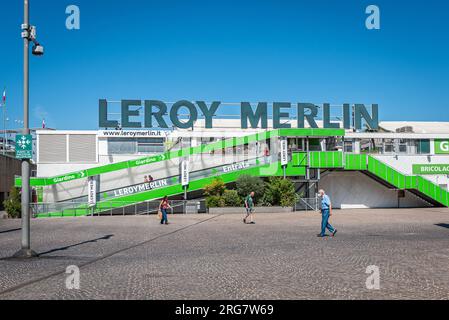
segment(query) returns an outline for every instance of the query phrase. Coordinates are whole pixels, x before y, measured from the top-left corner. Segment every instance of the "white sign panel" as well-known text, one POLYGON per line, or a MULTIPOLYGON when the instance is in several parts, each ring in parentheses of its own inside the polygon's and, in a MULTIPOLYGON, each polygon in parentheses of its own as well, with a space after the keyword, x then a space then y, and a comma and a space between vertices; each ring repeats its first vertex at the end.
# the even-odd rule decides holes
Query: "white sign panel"
POLYGON ((181 162, 181 180, 182 186, 187 186, 189 183, 189 161, 185 160, 181 162))
POLYGON ((281 153, 280 151, 281 157, 281 164, 282 166, 286 166, 288 163, 288 146, 287 141, 286 139, 282 139, 281 141, 280 139, 281 153))
POLYGON ((159 137, 164 138, 170 135, 173 131, 165 130, 99 130, 98 133, 98 137, 103 138, 113 137, 114 138, 144 138, 159 137))
POLYGON ((97 201, 96 196, 97 183, 95 179, 93 178, 89 178, 88 183, 88 204, 91 208, 91 206, 95 206, 97 201))
POLYGON ((159 180, 151 182, 144 183, 115 190, 109 195, 116 197, 130 195, 136 193, 153 190, 159 188, 168 186, 168 180, 166 179, 161 179, 163 180, 159 180))

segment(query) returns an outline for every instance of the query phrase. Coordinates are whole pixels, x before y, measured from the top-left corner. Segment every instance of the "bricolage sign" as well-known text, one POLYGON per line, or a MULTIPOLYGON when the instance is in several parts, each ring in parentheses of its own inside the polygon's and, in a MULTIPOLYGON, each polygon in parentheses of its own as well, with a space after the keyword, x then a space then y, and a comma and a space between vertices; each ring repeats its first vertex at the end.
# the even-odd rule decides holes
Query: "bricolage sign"
POLYGON ((413 174, 422 175, 439 175, 443 174, 444 175, 449 174, 449 164, 414 164, 412 168, 413 174))
MULTIPOLYGON (((201 101, 194 102, 182 100, 172 104, 170 110, 165 102, 158 100, 121 100, 121 124, 116 120, 108 120, 108 101, 102 98, 99 102, 99 128, 111 128, 120 127, 124 129, 129 128, 161 128, 166 129, 173 127, 184 129, 192 128, 201 114, 205 117, 205 128, 213 128, 213 119, 222 103, 218 101, 208 103, 201 101), (187 109, 188 115, 180 115, 180 109, 187 109), (166 120, 166 114, 170 118, 171 126, 166 120)), ((273 119, 273 129, 292 128, 291 124, 285 121, 294 116, 297 120, 296 124, 298 128, 304 128, 306 119, 311 128, 318 128, 316 120, 319 116, 319 106, 309 103, 299 103, 295 104, 284 102, 258 102, 254 111, 252 103, 247 102, 241 102, 240 109, 241 128, 268 128, 268 122, 269 106, 273 119), (293 114, 289 113, 294 105, 296 110, 293 114)), ((363 104, 344 104, 341 106, 342 112, 342 121, 344 129, 362 129, 362 119, 366 122, 367 127, 371 129, 378 129, 378 104, 371 105, 371 115, 363 104)), ((331 122, 331 106, 327 103, 323 103, 322 110, 323 127, 337 129, 341 127, 340 122, 331 122)))

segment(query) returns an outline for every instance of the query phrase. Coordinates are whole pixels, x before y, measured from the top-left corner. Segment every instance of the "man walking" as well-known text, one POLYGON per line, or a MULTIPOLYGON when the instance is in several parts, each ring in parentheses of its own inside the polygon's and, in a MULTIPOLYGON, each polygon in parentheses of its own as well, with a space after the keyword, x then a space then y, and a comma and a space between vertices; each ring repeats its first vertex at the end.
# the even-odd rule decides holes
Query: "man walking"
POLYGON ((254 197, 255 193, 253 192, 252 192, 246 197, 245 201, 246 215, 243 221, 246 225, 247 221, 247 218, 250 217, 250 221, 249 224, 255 224, 254 220, 253 222, 254 203, 254 197))
POLYGON ((325 235, 326 229, 328 229, 331 233, 333 237, 337 233, 337 229, 336 229, 329 223, 329 219, 332 214, 332 206, 331 201, 328 195, 327 196, 325 192, 323 189, 319 190, 319 195, 321 198, 321 208, 322 218, 321 229, 321 233, 316 236, 320 237, 324 237, 325 235))

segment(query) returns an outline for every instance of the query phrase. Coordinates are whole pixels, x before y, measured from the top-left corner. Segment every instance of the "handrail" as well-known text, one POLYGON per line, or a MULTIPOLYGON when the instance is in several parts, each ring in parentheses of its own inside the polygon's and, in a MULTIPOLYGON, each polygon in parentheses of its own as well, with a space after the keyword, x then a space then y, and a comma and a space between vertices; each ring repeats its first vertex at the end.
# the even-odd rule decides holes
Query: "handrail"
MULTIPOLYGON (((124 215, 133 214, 135 215, 150 214, 158 213, 160 201, 156 200, 149 200, 137 203, 121 202, 112 202, 107 206, 100 207, 70 208, 64 209, 60 211, 52 211, 52 205, 57 205, 57 203, 35 204, 30 204, 30 208, 33 213, 33 216, 42 218, 49 217, 54 217, 71 216, 75 217, 79 216, 114 215, 124 215), (113 206, 112 203, 118 203, 124 206, 113 206)), ((193 200, 168 200, 171 208, 168 213, 174 214, 176 212, 187 213, 186 209, 188 205, 193 200)), ((196 203, 203 203, 203 208, 205 208, 205 200, 195 200, 196 203)))
MULTIPOLYGON (((416 180, 413 184, 413 187, 409 189, 413 189, 420 191, 434 200, 446 206, 449 205, 448 201, 448 197, 449 191, 442 188, 431 180, 427 179, 420 175, 408 174, 400 171, 390 165, 371 155, 369 155, 368 162, 371 158, 372 161, 379 163, 392 170, 398 174, 402 175, 404 178, 404 188, 400 189, 408 189, 407 186, 406 179, 409 178, 416 178, 416 180), (433 187, 432 188, 440 191, 446 193, 445 199, 443 199, 443 203, 438 196, 434 194, 428 194, 420 189, 420 181, 424 181, 428 184, 433 187)), ((380 177, 377 173, 370 170, 368 165, 368 170, 376 175, 380 177)), ((393 186, 395 184, 393 180, 393 186)), ((386 181, 390 183, 392 182, 386 181)))

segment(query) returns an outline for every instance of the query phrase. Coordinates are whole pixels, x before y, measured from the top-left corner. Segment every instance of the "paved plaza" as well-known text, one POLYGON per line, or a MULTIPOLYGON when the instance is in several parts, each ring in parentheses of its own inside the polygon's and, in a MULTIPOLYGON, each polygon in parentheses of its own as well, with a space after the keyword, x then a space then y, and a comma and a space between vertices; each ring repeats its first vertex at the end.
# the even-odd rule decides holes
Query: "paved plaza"
POLYGON ((20 243, 20 220, 0 220, 0 299, 449 299, 449 209, 443 208, 428 209, 336 210, 332 222, 339 230, 336 237, 317 238, 321 215, 314 213, 258 214, 255 225, 243 225, 241 214, 214 215, 170 215, 170 226, 161 226, 155 216, 57 218, 32 220, 32 246, 41 256, 24 262, 8 258, 17 250, 20 243), (80 290, 66 289, 66 266, 75 265, 80 268, 80 290), (380 275, 380 290, 368 290, 365 283, 368 276, 365 272, 369 265, 379 266, 380 275))

